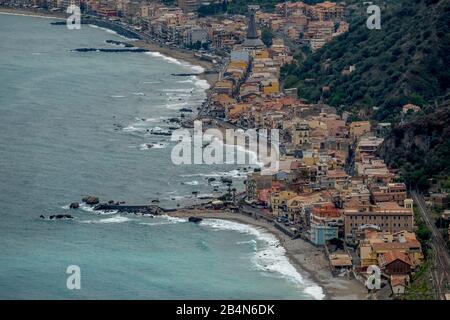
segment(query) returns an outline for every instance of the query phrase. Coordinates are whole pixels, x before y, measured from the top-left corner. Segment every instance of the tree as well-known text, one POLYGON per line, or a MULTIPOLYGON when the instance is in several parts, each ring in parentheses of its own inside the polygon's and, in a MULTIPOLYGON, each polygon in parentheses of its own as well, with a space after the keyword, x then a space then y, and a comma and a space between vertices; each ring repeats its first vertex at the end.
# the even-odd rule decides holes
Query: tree
POLYGON ((265 45, 269 47, 270 46, 272 45, 273 35, 273 34, 270 28, 264 27, 263 27, 261 31, 261 39, 265 45))

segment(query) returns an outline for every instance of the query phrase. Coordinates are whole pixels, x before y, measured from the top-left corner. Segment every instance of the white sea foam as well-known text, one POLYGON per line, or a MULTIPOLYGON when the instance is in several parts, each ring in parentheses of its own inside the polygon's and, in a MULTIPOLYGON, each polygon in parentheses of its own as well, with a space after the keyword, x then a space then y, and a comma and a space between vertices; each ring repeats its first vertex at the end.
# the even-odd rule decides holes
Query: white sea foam
POLYGON ((93 213, 99 215, 111 215, 116 214, 119 212, 116 210, 107 211, 99 210, 94 210, 94 206, 90 206, 84 203, 81 203, 79 206, 80 209, 84 211, 89 213, 93 213))
POLYGON ((194 85, 198 88, 204 90, 206 90, 210 88, 210 86, 207 80, 201 79, 195 76, 195 80, 194 85))
POLYGON ((252 239, 251 240, 245 241, 241 241, 235 242, 238 244, 255 244, 255 245, 257 244, 256 240, 252 239))
POLYGON ((285 249, 280 244, 278 240, 274 235, 259 228, 236 222, 217 219, 204 219, 200 224, 217 230, 229 230, 252 235, 258 240, 264 243, 262 248, 256 247, 257 251, 252 259, 257 269, 261 270, 262 272, 283 277, 293 282, 302 287, 303 290, 314 298, 319 300, 325 298, 322 290, 319 286, 313 285, 305 279, 302 276, 288 260, 285 249))
POLYGON ((144 143, 139 146, 139 149, 143 151, 145 150, 156 149, 161 149, 166 148, 167 145, 162 143, 144 143))
POLYGON ((108 97, 113 98, 125 98, 125 96, 123 95, 111 95, 108 97))
POLYGON ((167 96, 168 95, 172 95, 172 93, 177 92, 188 93, 192 93, 194 89, 195 88, 181 88, 175 89, 177 88, 173 88, 169 89, 164 89, 161 91, 168 92, 167 96))
POLYGON ((174 58, 164 55, 159 52, 147 52, 144 54, 151 55, 149 56, 160 58, 168 62, 173 64, 182 65, 182 62, 174 58))
POLYGON ((142 92, 134 92, 131 94, 139 96, 143 96, 146 95, 142 92))
POLYGON ((182 102, 180 103, 170 103, 166 104, 166 108, 169 109, 174 110, 178 110, 189 105, 187 102, 182 102))
POLYGON ((161 216, 156 217, 152 220, 157 220, 154 222, 146 222, 138 223, 142 225, 147 225, 151 226, 156 225, 165 225, 170 224, 183 223, 189 221, 185 218, 183 218, 173 217, 165 215, 161 215, 161 216))
POLYGON ((161 81, 144 81, 143 84, 157 84, 161 83, 161 81))
POLYGON ((246 178, 246 174, 237 170, 230 170, 232 171, 224 172, 218 172, 214 171, 209 173, 205 173, 189 174, 179 175, 182 177, 215 177, 213 178, 227 177, 231 178, 240 179, 246 178))
POLYGON ((143 127, 139 127, 135 125, 131 125, 123 128, 122 130, 126 132, 146 132, 147 130, 147 128, 143 127))
POLYGON ((188 185, 195 186, 199 184, 200 183, 196 180, 192 181, 184 182, 181 183, 184 185, 188 185))
POLYGON ((191 63, 176 59, 177 58, 170 57, 163 54, 159 52, 146 52, 145 54, 149 55, 153 57, 160 58, 170 63, 182 66, 186 68, 188 68, 192 71, 196 73, 202 73, 206 70, 203 67, 191 64, 191 63))
POLYGON ((117 36, 127 40, 130 41, 135 41, 136 39, 129 38, 125 36, 118 34, 116 31, 106 28, 91 24, 88 24, 89 27, 102 30, 106 32, 117 36))
POLYGON ((129 221, 131 221, 131 219, 124 216, 113 216, 115 217, 106 218, 98 220, 88 220, 80 221, 84 223, 102 224, 117 223, 121 223, 129 221))
POLYGON ((190 77, 189 79, 177 81, 177 83, 194 83, 194 77, 190 77))
POLYGON ((214 195, 209 193, 204 193, 206 194, 198 194, 197 196, 198 198, 207 197, 214 197, 214 195))
POLYGON ((158 122, 162 120, 161 118, 143 118, 135 117, 135 121, 136 120, 140 122, 158 122))

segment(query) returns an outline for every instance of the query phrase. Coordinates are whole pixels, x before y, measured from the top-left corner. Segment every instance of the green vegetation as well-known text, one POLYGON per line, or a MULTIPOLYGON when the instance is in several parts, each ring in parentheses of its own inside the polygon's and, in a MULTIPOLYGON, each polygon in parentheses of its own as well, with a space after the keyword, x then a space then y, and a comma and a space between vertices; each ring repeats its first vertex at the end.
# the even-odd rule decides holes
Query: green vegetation
POLYGON ((214 15, 222 14, 227 12, 227 2, 225 1, 222 3, 214 3, 207 5, 201 5, 197 10, 199 17, 203 17, 207 16, 214 15))
POLYGON ((408 123, 395 127, 386 138, 380 150, 380 154, 389 166, 400 170, 407 186, 424 190, 428 188, 428 179, 435 177, 448 177, 450 170, 450 128, 448 124, 450 120, 450 103, 448 102, 435 108, 428 109, 414 116, 408 123))
POLYGON ((431 232, 431 231, 426 225, 418 211, 418 209, 416 205, 414 205, 414 218, 417 229, 415 231, 417 238, 421 244, 424 255, 427 257, 429 253, 428 248, 428 243, 431 238, 432 233, 431 232))
POLYGON ((400 297, 403 300, 435 300, 429 279, 430 277, 430 261, 425 261, 411 278, 410 286, 408 286, 404 295, 400 297))
MULTIPOLYGON (((276 4, 286 2, 282 0, 237 0, 227 1, 225 0, 221 3, 216 4, 214 3, 207 5, 201 5, 197 12, 200 16, 204 16, 222 14, 226 13, 231 14, 238 14, 243 15, 247 14, 248 10, 248 5, 258 5, 266 12, 273 12, 276 4)), ((304 0, 303 2, 310 4, 314 4, 316 3, 323 2, 326 0, 304 0)))
POLYGON ((261 39, 265 45, 269 47, 270 46, 272 45, 273 35, 273 34, 270 28, 264 27, 263 27, 261 31, 261 39))
POLYGON ((298 61, 292 66, 285 67, 282 74, 290 78, 285 87, 298 87, 299 96, 313 102, 322 101, 343 110, 350 110, 354 107, 369 110, 374 106, 380 107, 372 116, 375 120, 396 121, 401 107, 407 103, 414 103, 422 106, 435 101, 436 97, 443 96, 449 92, 450 82, 450 54, 450 2, 445 0, 428 1, 424 0, 385 0, 386 5, 381 7, 381 30, 369 30, 366 26, 367 13, 362 3, 351 7, 350 31, 338 37, 310 56, 304 61, 298 61), (357 69, 349 75, 342 75, 342 71, 353 64, 357 69), (331 89, 328 94, 322 95, 321 88, 328 85, 331 89))

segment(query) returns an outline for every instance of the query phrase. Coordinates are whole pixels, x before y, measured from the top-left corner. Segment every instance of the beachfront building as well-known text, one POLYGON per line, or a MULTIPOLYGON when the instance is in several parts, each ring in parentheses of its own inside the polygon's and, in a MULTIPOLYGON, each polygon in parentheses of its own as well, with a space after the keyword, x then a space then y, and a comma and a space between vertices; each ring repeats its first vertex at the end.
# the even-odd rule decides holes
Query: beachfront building
POLYGON ((309 233, 311 242, 316 245, 325 245, 326 241, 339 237, 339 230, 343 225, 343 220, 341 215, 339 211, 331 203, 327 203, 314 206, 311 211, 310 218, 310 229, 309 233))

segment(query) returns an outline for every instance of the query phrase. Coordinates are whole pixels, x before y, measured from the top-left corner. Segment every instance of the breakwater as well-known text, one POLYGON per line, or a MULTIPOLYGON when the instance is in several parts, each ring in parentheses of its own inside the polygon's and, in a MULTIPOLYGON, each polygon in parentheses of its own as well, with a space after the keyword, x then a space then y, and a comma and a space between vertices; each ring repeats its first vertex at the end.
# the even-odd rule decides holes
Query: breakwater
MULTIPOLYGON (((83 25, 89 25, 89 24, 97 26, 103 28, 109 29, 116 32, 118 34, 127 38, 139 40, 141 39, 141 37, 138 33, 131 30, 115 22, 103 20, 92 18, 83 18, 82 16, 81 23, 83 25)), ((66 25, 66 21, 54 21, 56 22, 51 22, 52 25, 66 25)))

